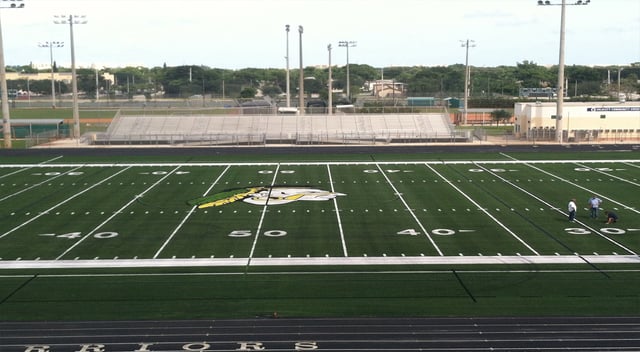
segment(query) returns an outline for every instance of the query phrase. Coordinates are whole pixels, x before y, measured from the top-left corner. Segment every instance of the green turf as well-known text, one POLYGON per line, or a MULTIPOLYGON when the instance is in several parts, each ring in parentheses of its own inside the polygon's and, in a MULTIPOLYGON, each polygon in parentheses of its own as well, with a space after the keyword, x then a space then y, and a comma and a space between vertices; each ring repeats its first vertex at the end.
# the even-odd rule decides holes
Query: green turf
POLYGON ((48 275, 2 278, 2 293, 4 300, 0 306, 0 311, 4 320, 135 319, 228 318, 261 316, 277 312, 280 317, 377 316, 512 316, 557 315, 636 315, 640 304, 638 285, 634 285, 640 278, 638 271, 610 272, 599 272, 584 265, 574 272, 565 269, 554 272, 537 271, 534 267, 525 272, 469 270, 461 269, 421 272, 417 270, 351 273, 336 272, 304 273, 238 273, 234 274, 194 273, 122 276, 116 273, 80 276, 62 276, 48 275))
POLYGON ((177 160, 147 159, 155 165, 143 164, 145 157, 83 158, 61 156, 48 166, 34 165, 52 156, 8 157, 0 168, 0 264, 50 260, 118 262, 122 260, 164 259, 241 260, 238 266, 77 269, 13 269, 9 264, 0 269, 0 316, 1 320, 225 318, 270 315, 276 310, 280 316, 460 316, 537 315, 633 315, 640 310, 639 263, 611 264, 580 260, 580 264, 455 264, 455 259, 464 258, 540 256, 574 258, 589 256, 636 256, 640 248, 639 197, 640 161, 625 153, 562 153, 569 161, 503 163, 515 160, 565 160, 554 154, 474 154, 445 156, 456 163, 435 162, 444 155, 369 155, 314 155, 303 163, 302 157, 260 156, 241 155, 230 164, 213 156, 177 160), (192 201, 209 195, 215 200, 252 188, 271 186, 341 192, 335 201, 299 201, 265 207, 240 200, 218 207, 194 209, 192 201), (306 260, 333 258, 379 258, 383 264, 254 266, 255 261, 291 258, 306 260), (614 209, 622 217, 619 224, 605 225, 602 218, 589 220, 585 206, 592 193, 602 195, 604 209, 614 209), (414 265, 393 263, 392 258, 440 258, 451 258, 450 263, 414 265), (578 223, 569 223, 564 212, 568 200, 578 198, 578 223), (14 165, 33 162, 31 167, 14 165), (98 161, 110 164, 85 164, 98 161))

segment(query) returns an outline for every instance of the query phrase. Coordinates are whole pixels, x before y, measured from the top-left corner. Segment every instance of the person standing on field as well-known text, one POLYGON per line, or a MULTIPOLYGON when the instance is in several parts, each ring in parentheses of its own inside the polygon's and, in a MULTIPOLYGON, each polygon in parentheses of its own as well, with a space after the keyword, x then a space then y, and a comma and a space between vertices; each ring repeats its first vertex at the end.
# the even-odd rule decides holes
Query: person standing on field
POLYGON ((598 217, 598 211, 600 206, 602 202, 601 198, 600 200, 596 195, 593 195, 588 201, 590 209, 590 217, 594 219, 598 217))
POLYGON ((568 204, 568 213, 569 221, 571 222, 575 222, 575 217, 577 209, 576 202, 576 200, 575 199, 571 199, 568 204))

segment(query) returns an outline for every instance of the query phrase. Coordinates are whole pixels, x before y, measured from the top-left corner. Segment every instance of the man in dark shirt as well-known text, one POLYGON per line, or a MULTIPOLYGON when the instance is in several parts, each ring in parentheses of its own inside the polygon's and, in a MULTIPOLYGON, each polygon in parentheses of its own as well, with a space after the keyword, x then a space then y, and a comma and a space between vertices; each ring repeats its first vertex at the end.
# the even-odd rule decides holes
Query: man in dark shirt
POLYGON ((618 218, 618 217, 616 213, 612 211, 605 211, 605 215, 607 216, 607 224, 611 224, 617 222, 618 218))

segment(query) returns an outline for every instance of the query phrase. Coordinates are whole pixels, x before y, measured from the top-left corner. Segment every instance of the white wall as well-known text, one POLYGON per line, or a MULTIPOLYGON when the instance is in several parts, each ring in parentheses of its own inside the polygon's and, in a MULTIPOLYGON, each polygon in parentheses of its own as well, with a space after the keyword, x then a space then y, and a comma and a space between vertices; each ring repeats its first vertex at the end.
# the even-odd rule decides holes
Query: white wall
MULTIPOLYGON (((582 130, 597 131, 601 137, 607 137, 607 134, 616 133, 627 133, 633 138, 640 138, 640 102, 600 102, 578 103, 564 102, 563 107, 563 117, 561 125, 563 131, 568 131, 569 137, 582 130)), ((529 129, 538 129, 542 128, 555 129, 556 125, 556 120, 550 117, 556 114, 556 102, 531 103, 516 103, 514 109, 514 114, 516 118, 516 132, 526 137, 529 129)))

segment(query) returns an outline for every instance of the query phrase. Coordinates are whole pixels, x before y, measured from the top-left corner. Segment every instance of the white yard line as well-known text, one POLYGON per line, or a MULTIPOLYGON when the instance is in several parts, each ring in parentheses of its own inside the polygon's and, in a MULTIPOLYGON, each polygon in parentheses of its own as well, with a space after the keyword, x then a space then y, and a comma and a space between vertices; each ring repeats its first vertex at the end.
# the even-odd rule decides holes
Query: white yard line
POLYGON ((425 164, 431 171, 438 175, 438 176, 452 187, 484 213, 513 237, 527 248, 536 255, 540 255, 537 251, 501 222, 491 214, 487 210, 466 194, 455 185, 451 181, 447 179, 429 165, 425 164))
POLYGON ((91 236, 99 229, 118 215, 125 209, 149 191, 168 177, 177 171, 181 167, 178 166, 161 178, 156 182, 150 186, 143 192, 133 197, 132 199, 104 221, 71 246, 56 258, 56 260, 59 260, 76 247, 86 239, 91 236))
MULTIPOLYGON (((346 244, 344 236, 344 233, 341 221, 340 213, 337 200, 337 196, 333 200, 339 230, 340 234, 341 241, 342 243, 343 253, 345 257, 348 257, 348 253, 346 244)), ((335 193, 334 184, 332 177, 330 166, 331 165, 327 165, 326 164, 330 183, 331 191, 331 192, 335 193)))
POLYGON ((0 202, 30 190, 34 188, 38 187, 59 177, 65 176, 69 173, 79 169, 83 166, 79 166, 77 167, 72 169, 67 171, 67 172, 56 175, 43 181, 32 185, 32 186, 25 188, 21 190, 8 195, 2 198, 0 198, 0 202))
POLYGON ((623 163, 623 164, 636 168, 640 168, 640 165, 636 165, 628 162, 627 162, 623 163))
POLYGON ((42 212, 38 215, 19 225, 8 231, 0 236, 2 238, 19 229, 46 214, 60 206, 83 194, 105 182, 123 172, 129 169, 131 167, 127 167, 95 184, 82 191, 79 192, 46 210, 42 212))
POLYGON ((263 209, 256 232, 255 236, 246 264, 247 266, 251 265, 251 261, 252 261, 255 250, 265 216, 266 216, 268 205, 268 198, 269 200, 271 190, 273 187, 279 171, 280 165, 281 164, 277 164, 277 165, 270 187, 269 193, 265 202, 263 209))
POLYGON ((379 171, 384 177, 395 193, 401 201, 410 214, 416 222, 417 224, 436 250, 440 256, 444 255, 433 239, 429 233, 417 217, 411 208, 404 199, 401 194, 393 184, 384 171, 380 166, 380 164, 376 163, 375 164, 379 171))
POLYGON ((44 162, 39 163, 39 165, 43 165, 44 164, 49 163, 58 159, 60 159, 64 157, 61 155, 56 157, 55 157, 48 160, 42 161, 44 162))
MULTIPOLYGON (((194 212, 198 205, 194 205, 188 213, 170 235, 167 239, 158 250, 153 257, 153 259, 156 259, 173 238, 177 232, 181 229, 188 219, 194 212)), ((218 184, 219 181, 228 170, 232 166, 228 165, 223 171, 203 194, 202 197, 206 196, 211 190, 214 186, 218 184)))
POLYGON ((17 170, 14 171, 0 176, 0 179, 6 177, 11 176, 18 173, 28 170, 36 166, 35 165, 31 167, 27 167, 17 170))

